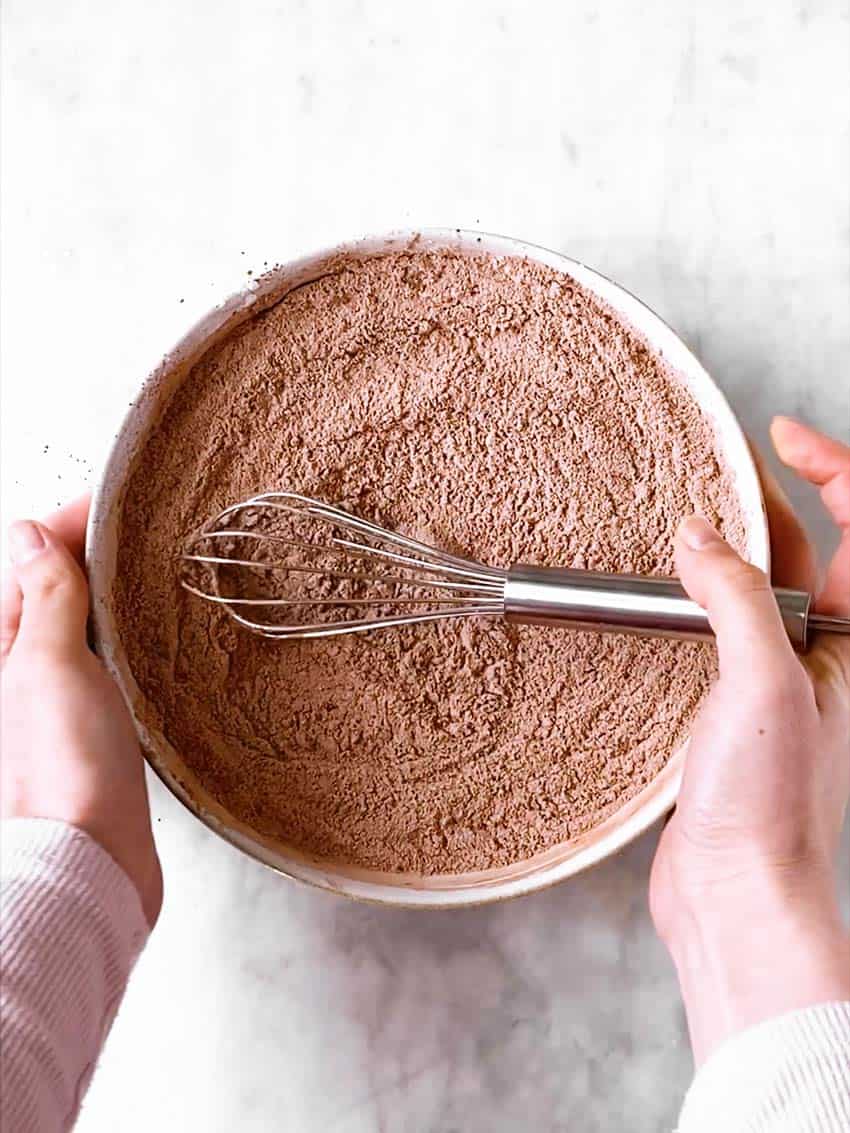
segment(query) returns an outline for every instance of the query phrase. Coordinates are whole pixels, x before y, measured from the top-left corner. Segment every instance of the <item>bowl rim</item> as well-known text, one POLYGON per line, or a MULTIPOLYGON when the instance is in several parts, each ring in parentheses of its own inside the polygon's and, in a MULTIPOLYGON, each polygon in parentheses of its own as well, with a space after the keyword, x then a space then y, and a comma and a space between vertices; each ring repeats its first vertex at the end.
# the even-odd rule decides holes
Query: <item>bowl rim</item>
POLYGON ((724 455, 734 475, 745 522, 750 560, 767 571, 770 565, 767 521, 758 473, 745 436, 725 396, 684 341, 656 312, 622 285, 576 259, 533 243, 483 231, 455 228, 398 229, 337 244, 278 265, 254 279, 207 312, 190 327, 147 378, 126 413, 114 439, 93 496, 85 549, 92 596, 92 625, 95 646, 130 708, 147 762, 172 794, 201 822, 238 849, 287 878, 364 901, 394 906, 444 908, 491 903, 547 888, 611 856, 648 829, 672 807, 678 794, 687 741, 673 754, 662 769, 641 791, 584 835, 505 869, 432 877, 364 870, 313 858, 263 836, 232 818, 208 793, 180 759, 159 728, 153 710, 137 686, 122 648, 110 605, 115 563, 116 529, 128 473, 144 439, 167 404, 184 371, 239 324, 277 302, 297 286, 315 277, 320 266, 339 256, 370 257, 395 250, 453 248, 468 253, 529 258, 577 280, 626 318, 683 378, 702 411, 711 419, 724 455))

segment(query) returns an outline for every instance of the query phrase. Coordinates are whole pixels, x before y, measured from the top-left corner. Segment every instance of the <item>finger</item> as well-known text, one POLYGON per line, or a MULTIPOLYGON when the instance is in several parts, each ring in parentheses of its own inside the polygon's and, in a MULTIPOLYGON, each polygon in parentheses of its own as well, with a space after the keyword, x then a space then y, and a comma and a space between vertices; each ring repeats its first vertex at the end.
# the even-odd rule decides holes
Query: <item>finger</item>
POLYGON ((817 612, 845 617, 850 617, 850 527, 845 532, 827 570, 825 583, 815 602, 815 608, 817 612))
POLYGON ((839 526, 850 529, 850 469, 835 475, 821 487, 820 494, 823 502, 832 517, 839 526))
POLYGON ((740 674, 742 680, 749 681, 755 667, 773 665, 779 660, 793 657, 793 651, 767 576, 753 565, 743 561, 706 520, 694 515, 681 525, 676 539, 676 563, 679 576, 690 597, 706 610, 717 641, 721 674, 740 674))
MULTIPOLYGON (((80 566, 84 566, 85 539, 91 492, 85 494, 64 505, 48 517, 43 523, 63 542, 80 566)), ((14 570, 3 577, 2 598, 2 608, 0 612, 0 663, 4 662, 12 648, 18 632, 23 602, 22 592, 14 570)))
POLYGON ((783 461, 813 483, 820 486, 822 499, 835 522, 844 530, 841 542, 827 570, 824 586, 817 598, 815 607, 819 612, 848 616, 850 612, 850 447, 830 438, 789 418, 777 416, 771 426, 771 434, 777 453, 783 461))
POLYGON ((43 524, 56 534, 69 550, 80 566, 84 566, 85 545, 87 522, 91 500, 91 493, 87 493, 62 506, 44 520, 43 524))
POLYGON ((774 447, 781 461, 813 484, 823 485, 840 473, 850 471, 850 447, 790 418, 779 416, 771 422, 770 432, 774 447))
POLYGON ((0 604, 0 664, 4 663, 14 643, 18 629, 22 605, 22 595, 16 576, 12 571, 3 577, 2 590, 2 604, 0 604))
POLYGON ((817 585, 817 561, 814 549, 790 501, 779 483, 773 475, 763 456, 751 442, 750 447, 761 482, 769 525, 771 557, 771 578, 775 585, 814 592, 817 585))
POLYGON ((22 593, 22 607, 15 645, 34 648, 50 653, 63 654, 85 648, 88 605, 88 590, 82 570, 62 541, 44 525, 31 521, 20 521, 12 525, 9 531, 9 546, 17 580, 22 593))
POLYGON ((850 617, 850 471, 838 473, 821 488, 821 496, 830 513, 843 530, 842 538, 827 570, 824 586, 817 598, 816 609, 820 612, 850 617))

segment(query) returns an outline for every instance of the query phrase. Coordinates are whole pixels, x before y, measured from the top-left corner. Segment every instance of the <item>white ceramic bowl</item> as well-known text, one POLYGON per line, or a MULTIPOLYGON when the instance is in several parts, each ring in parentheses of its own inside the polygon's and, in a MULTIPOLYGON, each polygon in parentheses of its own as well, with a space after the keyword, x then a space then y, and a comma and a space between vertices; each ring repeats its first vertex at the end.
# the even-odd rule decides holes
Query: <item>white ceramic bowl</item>
POLYGON ((207 793, 164 736, 154 707, 143 697, 129 668, 115 622, 112 601, 119 519, 128 473, 143 442, 176 387, 202 354, 241 322, 266 308, 294 287, 316 277, 329 256, 345 252, 362 256, 405 247, 416 237, 420 247, 447 247, 478 253, 525 256, 572 277, 626 317, 683 377, 696 401, 714 423, 725 459, 734 472, 747 532, 749 559, 764 569, 768 568, 769 541, 759 481, 745 438, 725 398, 690 350, 656 314, 623 288, 584 265, 560 254, 508 238, 481 233, 436 229, 371 237, 277 267, 227 300, 190 329, 149 378, 125 420, 112 449, 93 506, 87 549, 98 651, 118 683, 133 712, 148 761, 167 786, 200 820, 240 849, 286 876, 353 897, 388 904, 425 907, 463 906, 499 900, 547 887, 608 857, 645 830, 673 805, 678 791, 684 749, 677 751, 658 776, 640 793, 609 818, 579 838, 512 866, 474 873, 426 878, 358 869, 315 860, 260 835, 235 820, 207 793))

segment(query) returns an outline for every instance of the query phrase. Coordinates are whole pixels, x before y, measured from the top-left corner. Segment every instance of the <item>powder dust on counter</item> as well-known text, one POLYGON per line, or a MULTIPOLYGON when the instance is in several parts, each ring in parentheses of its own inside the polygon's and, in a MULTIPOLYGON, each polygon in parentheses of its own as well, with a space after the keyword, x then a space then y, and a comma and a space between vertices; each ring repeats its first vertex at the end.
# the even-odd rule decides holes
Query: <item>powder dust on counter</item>
POLYGON ((745 534, 732 476, 720 456, 714 432, 680 379, 619 316, 568 277, 526 259, 418 250, 329 261, 323 274, 241 325, 204 355, 181 384, 135 461, 123 505, 115 599, 119 628, 135 679, 185 763, 227 811, 259 832, 314 856, 382 870, 430 874, 485 869, 525 859, 589 829, 648 784, 683 741, 715 671, 712 646, 504 625, 499 619, 439 623, 315 641, 271 642, 238 630, 222 612, 180 590, 177 552, 188 534, 227 505, 263 490, 291 490, 329 501, 451 552, 503 567, 518 561, 610 571, 673 574, 673 534, 684 515, 700 511, 740 548, 745 534))

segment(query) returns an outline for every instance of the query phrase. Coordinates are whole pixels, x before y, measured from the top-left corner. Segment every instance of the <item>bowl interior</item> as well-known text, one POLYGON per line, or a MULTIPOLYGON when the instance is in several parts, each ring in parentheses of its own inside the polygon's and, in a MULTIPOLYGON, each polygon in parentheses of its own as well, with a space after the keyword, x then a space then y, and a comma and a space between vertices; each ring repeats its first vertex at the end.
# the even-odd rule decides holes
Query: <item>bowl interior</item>
POLYGON ((554 252, 508 238, 481 233, 436 229, 372 237, 304 258, 272 270, 218 306, 192 328, 151 375, 128 414, 114 444, 93 504, 87 547, 95 633, 99 652, 118 682, 132 710, 149 763, 177 797, 204 823, 242 850, 289 877, 354 897, 397 905, 443 907, 499 900, 548 886, 603 859, 640 834, 674 803, 679 786, 684 749, 677 751, 651 783, 613 815, 578 838, 511 866, 479 872, 429 877, 367 870, 310 858, 235 821, 203 787, 165 737, 155 710, 136 685, 121 644, 112 606, 112 584, 116 567, 118 531, 125 487, 131 467, 150 430, 156 426, 171 395, 198 359, 237 325, 276 302, 290 290, 320 275, 329 257, 343 253, 360 258, 409 247, 458 249, 473 255, 525 256, 570 276, 622 314, 681 375, 695 400, 713 423, 723 456, 734 474, 747 535, 747 553, 751 561, 766 570, 769 564, 768 532, 758 477, 747 442, 723 394, 680 338, 660 318, 628 291, 586 266, 554 252))

